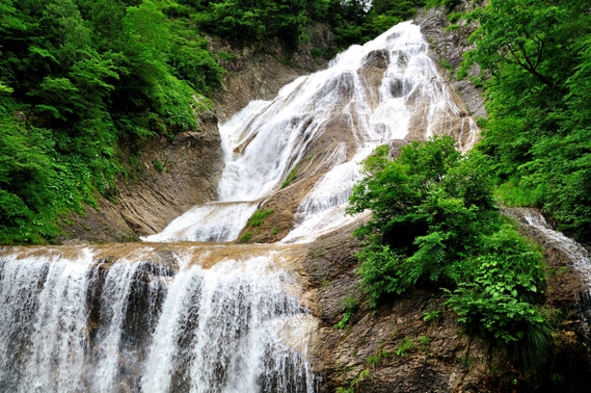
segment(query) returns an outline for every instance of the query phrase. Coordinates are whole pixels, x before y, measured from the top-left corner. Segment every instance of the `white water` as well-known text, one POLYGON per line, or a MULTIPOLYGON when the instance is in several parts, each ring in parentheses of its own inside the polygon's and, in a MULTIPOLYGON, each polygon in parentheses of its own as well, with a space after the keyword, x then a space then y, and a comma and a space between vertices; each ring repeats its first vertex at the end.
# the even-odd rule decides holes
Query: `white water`
MULTIPOLYGON (((173 265, 156 263, 151 252, 119 255, 115 263, 98 255, 96 249, 81 249, 68 257, 47 251, 24 256, 0 251, 0 392, 146 392, 247 393, 266 392, 315 393, 314 378, 307 360, 308 343, 316 322, 299 303, 300 289, 292 274, 278 267, 281 256, 274 252, 223 258, 228 246, 213 246, 198 256, 203 266, 195 264, 194 246, 179 246, 169 256, 173 265), (214 254, 220 254, 212 268, 204 262, 214 254)), ((204 241, 231 241, 237 238, 252 213, 279 190, 282 180, 299 164, 311 166, 306 176, 319 175, 319 180, 296 208, 294 228, 282 241, 286 242, 307 242, 357 220, 344 214, 351 188, 361 177, 359 162, 368 156, 378 145, 407 137, 412 130, 419 138, 448 133, 452 123, 461 124, 462 150, 470 149, 476 129, 472 120, 462 118, 445 82, 426 53, 427 47, 418 27, 409 22, 398 25, 365 46, 354 46, 337 57, 326 70, 298 79, 283 88, 272 102, 255 101, 220 127, 226 165, 218 189, 219 201, 195 207, 174 221, 161 233, 143 239, 149 242, 204 241), (309 148, 327 132, 335 141, 307 165, 307 158, 319 152, 309 148), (335 130, 330 123, 342 125, 335 130)))
POLYGON ((521 219, 522 222, 536 229, 543 234, 544 247, 558 249, 568 256, 571 262, 571 266, 579 272, 581 278, 585 280, 588 287, 588 292, 591 296, 591 258, 587 250, 574 240, 567 237, 562 233, 554 230, 546 221, 542 214, 534 210, 521 209, 523 210, 522 216, 516 216, 517 219, 521 219))
MULTIPOLYGON (((355 151, 347 157, 346 149, 333 157, 332 168, 304 199, 296 214, 296 229, 285 238, 285 242, 311 242, 320 235, 352 222, 352 218, 345 216, 344 212, 352 186, 361 178, 359 162, 368 156, 380 144, 406 137, 413 121, 425 137, 450 132, 449 119, 459 119, 461 114, 450 93, 447 84, 440 76, 433 61, 426 55, 428 47, 417 25, 405 21, 363 46, 353 46, 333 60, 327 69, 296 80, 283 88, 273 101, 253 101, 220 128, 226 164, 218 188, 219 202, 196 207, 176 219, 161 233, 143 238, 149 242, 198 241, 231 241, 236 239, 249 218, 259 205, 274 193, 290 171, 309 154, 308 146, 323 134, 331 120, 344 118, 347 125, 340 138, 353 144, 355 151), (371 78, 365 74, 375 74, 376 70, 383 75, 371 78)), ((468 143, 460 148, 469 149, 475 138, 477 128, 471 119, 461 119, 461 133, 469 134, 468 143)))
POLYGON ((171 269, 151 262, 119 260, 105 270, 90 250, 83 249, 73 258, 40 256, 23 258, 11 255, 0 258, 0 389, 4 392, 159 392, 211 392, 230 393, 283 392, 314 393, 314 379, 305 357, 310 330, 303 331, 288 338, 282 336, 287 324, 306 326, 307 314, 298 302, 299 290, 297 283, 289 272, 276 266, 277 254, 246 258, 242 260, 225 259, 207 270, 198 265, 184 265, 182 255, 174 256, 178 263, 185 266, 173 278, 171 269))

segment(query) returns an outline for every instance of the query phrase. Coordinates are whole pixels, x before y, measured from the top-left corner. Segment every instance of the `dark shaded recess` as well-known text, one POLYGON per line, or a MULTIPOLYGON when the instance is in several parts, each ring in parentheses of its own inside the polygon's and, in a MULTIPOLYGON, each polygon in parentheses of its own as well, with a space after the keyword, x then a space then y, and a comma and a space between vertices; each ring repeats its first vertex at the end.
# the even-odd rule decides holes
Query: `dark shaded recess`
POLYGON ((428 231, 429 227, 428 223, 424 220, 417 220, 415 221, 396 222, 389 225, 387 231, 384 232, 383 237, 383 242, 388 245, 393 249, 405 250, 410 253, 418 252, 418 247, 413 244, 416 238, 417 237, 426 235, 428 231))
POLYGON ((404 88, 403 80, 399 78, 395 78, 394 80, 393 78, 390 84, 390 92, 393 98, 399 98, 405 95, 404 88))
POLYGON ((147 356, 163 305, 168 289, 162 278, 171 277, 175 274, 170 267, 160 265, 149 262, 142 262, 132 277, 131 287, 120 345, 122 355, 126 359, 121 364, 121 375, 126 377, 126 384, 134 391, 140 391, 140 373, 143 362, 147 356))

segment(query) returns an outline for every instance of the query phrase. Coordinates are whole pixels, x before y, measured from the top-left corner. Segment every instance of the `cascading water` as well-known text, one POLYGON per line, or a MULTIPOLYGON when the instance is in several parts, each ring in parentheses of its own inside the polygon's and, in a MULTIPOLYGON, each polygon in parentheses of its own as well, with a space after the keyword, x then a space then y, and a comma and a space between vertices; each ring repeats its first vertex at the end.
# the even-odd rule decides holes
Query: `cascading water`
POLYGON ((278 191, 280 181, 308 155, 311 142, 320 137, 336 118, 346 125, 338 137, 353 147, 337 146, 324 177, 304 199, 297 213, 296 229, 285 238, 286 242, 311 241, 321 234, 352 221, 343 214, 350 191, 361 176, 359 162, 371 154, 378 145, 419 132, 421 138, 449 133, 455 123, 460 130, 461 148, 468 150, 474 142, 477 128, 470 118, 464 117, 432 60, 427 55, 428 46, 417 25, 405 21, 363 46, 353 46, 333 60, 327 69, 296 80, 282 89, 272 102, 254 101, 219 128, 227 163, 218 187, 219 202, 195 207, 175 220, 161 233, 145 237, 145 241, 234 241, 259 204, 278 191))
POLYGON ((539 231, 544 235, 546 242, 551 242, 553 248, 557 248, 567 255, 570 259, 573 267, 579 272, 581 277, 587 280, 588 291, 591 295, 591 258, 588 251, 577 242, 567 237, 563 234, 554 230, 546 221, 542 214, 534 210, 528 210, 522 209, 522 214, 516 218, 539 231))
POLYGON ((211 250, 166 250, 168 263, 153 262, 157 255, 149 249, 133 255, 134 263, 123 257, 114 261, 96 256, 97 251, 81 247, 74 256, 50 255, 23 255, 18 250, 0 256, 1 271, 0 284, 0 391, 7 392, 205 392, 279 392, 310 393, 314 392, 314 377, 305 358, 306 339, 315 326, 299 302, 299 285, 289 271, 278 266, 279 253, 272 251, 239 259, 223 258, 209 268, 184 260, 210 258, 211 250), (308 331, 286 337, 286 325, 309 326, 308 331))
POLYGON ((537 232, 536 239, 539 242, 547 249, 557 250, 566 256, 574 270, 578 273, 578 277, 586 285, 587 291, 586 296, 577 299, 578 313, 583 324, 587 340, 591 339, 591 311, 588 306, 583 305, 584 301, 588 303, 591 298, 591 257, 588 252, 582 245, 567 237, 562 233, 555 230, 549 225, 542 214, 538 210, 521 208, 522 209, 506 209, 505 214, 509 215, 516 219, 521 223, 533 229, 537 232))
POLYGON ((460 112, 447 85, 426 53, 427 47, 418 27, 409 22, 400 24, 364 46, 354 46, 337 57, 326 70, 298 79, 283 88, 273 101, 254 101, 220 128, 226 164, 218 189, 218 202, 195 207, 172 222, 162 233, 146 237, 144 245, 76 247, 72 248, 0 248, 0 392, 183 392, 224 393, 267 392, 312 393, 317 391, 307 358, 307 345, 316 322, 300 304, 301 289, 295 273, 282 262, 298 245, 248 246, 177 244, 160 245, 156 242, 202 241, 219 242, 235 240, 254 211, 277 192, 286 174, 307 162, 307 178, 319 179, 303 198, 295 214, 294 229, 283 239, 284 243, 310 242, 322 234, 359 219, 343 215, 352 186, 361 178, 359 163, 379 145, 398 139, 424 138, 456 129, 460 148, 467 151, 475 141, 476 124, 460 112), (313 151, 314 143, 330 133, 335 143, 313 151))

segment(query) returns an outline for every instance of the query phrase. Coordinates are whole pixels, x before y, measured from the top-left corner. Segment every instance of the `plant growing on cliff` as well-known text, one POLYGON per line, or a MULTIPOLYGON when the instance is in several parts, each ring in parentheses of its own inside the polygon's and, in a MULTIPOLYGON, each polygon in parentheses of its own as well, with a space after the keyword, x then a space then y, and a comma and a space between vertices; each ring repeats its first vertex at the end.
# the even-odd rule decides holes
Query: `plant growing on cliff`
POLYGON ((400 357, 402 357, 407 353, 411 352, 416 351, 417 347, 417 345, 409 338, 404 336, 398 344, 396 351, 395 349, 395 354, 400 357))
POLYGON ((513 225, 501 217, 496 208, 492 194, 493 186, 488 171, 488 161, 481 153, 475 152, 465 156, 455 150, 453 138, 447 137, 436 137, 425 143, 414 142, 402 149, 399 157, 389 160, 387 146, 378 148, 375 155, 364 161, 366 177, 354 188, 348 213, 354 214, 369 209, 372 213, 371 219, 354 233, 363 240, 364 248, 358 255, 361 263, 358 271, 361 277, 360 285, 367 292, 372 308, 419 285, 442 287, 448 295, 447 305, 453 309, 469 333, 480 335, 495 345, 507 347, 515 354, 517 363, 526 367, 535 367, 531 360, 542 360, 550 344, 550 331, 547 314, 537 306, 545 287, 544 261, 539 248, 519 235, 513 225))
POLYGON ((274 213, 274 210, 270 209, 258 209, 249 219, 247 223, 247 226, 256 227, 261 226, 264 222, 270 215, 274 213))
POLYGON ((343 329, 348 326, 355 314, 355 313, 359 306, 359 301, 348 295, 343 298, 342 302, 343 314, 341 319, 334 325, 335 329, 343 329))
POLYGON ((297 164, 288 174, 280 186, 280 189, 282 189, 286 187, 296 180, 298 177, 297 168, 297 164))

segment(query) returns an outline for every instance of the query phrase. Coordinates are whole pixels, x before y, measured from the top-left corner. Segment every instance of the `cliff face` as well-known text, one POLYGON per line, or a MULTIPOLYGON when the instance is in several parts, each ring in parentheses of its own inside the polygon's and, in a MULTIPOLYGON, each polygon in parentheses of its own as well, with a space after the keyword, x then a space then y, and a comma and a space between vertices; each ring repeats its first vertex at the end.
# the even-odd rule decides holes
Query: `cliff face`
MULTIPOLYGON (((487 116, 481 90, 471 82, 472 77, 478 76, 480 70, 477 65, 470 69, 466 78, 458 80, 456 75, 464 59, 463 55, 473 47, 468 41, 468 37, 477 29, 476 23, 468 24, 464 21, 457 22, 453 29, 448 28, 453 25, 449 22, 444 6, 421 12, 417 17, 415 21, 421 25, 421 29, 429 43, 429 56, 438 64, 441 75, 448 79, 454 90, 458 94, 466 109, 469 116, 476 118, 487 116)), ((462 0, 454 10, 460 12, 465 12, 474 8, 473 2, 462 0)))
POLYGON ((217 117, 211 112, 204 112, 199 117, 200 130, 177 134, 171 141, 165 138, 153 140, 136 149, 130 149, 122 154, 131 162, 127 178, 121 176, 116 180, 118 193, 113 201, 100 197, 98 210, 87 207, 85 216, 72 217, 73 224, 65 228, 66 234, 60 240, 65 243, 78 242, 119 242, 139 240, 138 236, 156 233, 164 229, 169 222, 196 204, 215 200, 217 183, 223 169, 223 157, 217 125, 217 117))
POLYGON ((561 317, 554 340, 554 348, 546 367, 536 376, 515 370, 506 351, 490 347, 479 338, 471 338, 464 334, 454 315, 444 306, 445 296, 438 288, 415 289, 401 296, 393 297, 377 310, 370 310, 358 286, 356 251, 360 248, 348 231, 319 240, 313 246, 303 264, 310 284, 305 299, 313 299, 312 312, 322 323, 312 348, 315 370, 324 377, 324 392, 334 392, 339 386, 349 392, 475 392, 587 392, 590 373, 590 354, 585 344, 588 334, 588 283, 580 268, 581 261, 560 239, 553 237, 552 233, 528 223, 525 216, 542 218, 538 211, 523 209, 505 209, 504 214, 517 218, 523 233, 542 246, 550 271, 544 307, 553 310, 561 317), (353 316, 343 329, 334 328, 345 313, 346 298, 355 300, 358 304, 353 316))
POLYGON ((125 147, 121 155, 126 162, 130 162, 127 177, 120 176, 116 181, 117 195, 110 200, 97 195, 98 209, 87 207, 85 216, 74 215, 68 219, 72 224, 64 228, 65 234, 57 240, 62 243, 138 241, 140 236, 161 232, 172 220, 196 205, 216 200, 218 181, 224 166, 218 123, 225 121, 253 100, 267 100, 273 98, 283 86, 300 76, 316 71, 328 64, 326 59, 311 56, 311 47, 325 49, 330 46, 332 35, 326 26, 314 25, 310 29, 311 42, 294 54, 275 41, 256 47, 245 47, 239 50, 232 49, 228 43, 211 38, 211 50, 216 53, 223 51, 230 54, 230 59, 221 63, 228 71, 224 78, 224 88, 213 97, 215 112, 207 111, 198 116, 199 129, 177 134, 173 139, 161 138, 133 147, 125 147))

